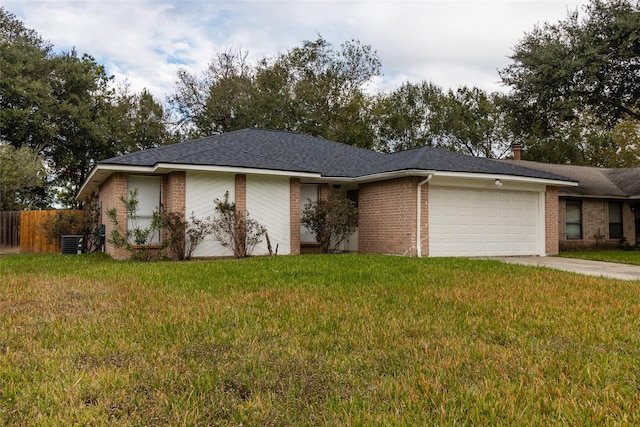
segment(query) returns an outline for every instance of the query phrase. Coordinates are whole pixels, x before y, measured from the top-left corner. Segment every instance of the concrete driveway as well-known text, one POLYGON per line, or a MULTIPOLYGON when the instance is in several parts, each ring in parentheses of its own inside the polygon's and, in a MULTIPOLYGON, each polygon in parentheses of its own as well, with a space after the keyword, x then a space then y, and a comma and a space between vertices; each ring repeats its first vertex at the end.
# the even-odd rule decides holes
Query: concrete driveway
POLYGON ((640 266, 587 260, 576 259, 555 257, 497 257, 492 259, 507 263, 511 263, 532 266, 537 266, 572 272, 586 275, 597 276, 626 280, 636 280, 640 281, 640 266))

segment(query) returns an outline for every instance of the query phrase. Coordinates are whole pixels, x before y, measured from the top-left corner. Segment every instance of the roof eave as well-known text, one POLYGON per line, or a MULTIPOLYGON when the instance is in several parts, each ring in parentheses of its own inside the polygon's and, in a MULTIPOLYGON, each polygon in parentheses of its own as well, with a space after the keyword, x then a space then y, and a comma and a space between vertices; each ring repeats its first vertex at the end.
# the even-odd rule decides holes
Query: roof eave
POLYGON ((76 200, 81 201, 87 200, 108 177, 113 173, 121 172, 149 174, 156 173, 167 173, 177 171, 191 171, 251 174, 305 178, 317 178, 322 176, 319 173, 309 172, 278 170, 249 168, 241 167, 183 164, 158 163, 152 166, 142 166, 111 164, 99 164, 94 167, 78 193, 76 200))
POLYGON ((561 191, 560 196, 567 198, 576 198, 574 199, 582 198, 586 199, 619 200, 640 200, 640 195, 621 195, 603 194, 583 193, 569 192, 565 192, 561 191))
POLYGON ((410 176, 425 176, 432 175, 436 172, 433 170, 412 169, 408 170, 391 171, 355 177, 335 176, 322 176, 304 180, 308 183, 320 182, 325 183, 353 183, 357 184, 377 181, 410 176))
POLYGON ((506 174, 492 173, 466 172, 436 171, 436 176, 444 176, 458 178, 468 178, 466 179, 477 178, 508 180, 514 182, 521 182, 534 183, 554 186, 567 187, 578 187, 578 181, 552 179, 550 178, 541 178, 506 174))
POLYGON ((523 182, 565 187, 577 187, 579 182, 553 179, 489 173, 440 171, 434 170, 412 169, 385 172, 356 177, 324 176, 318 173, 294 171, 222 166, 209 166, 186 164, 159 163, 152 166, 140 166, 105 164, 98 164, 92 171, 78 193, 77 200, 82 201, 87 200, 110 174, 117 172, 140 173, 166 173, 174 171, 200 171, 209 172, 254 174, 296 177, 311 182, 338 182, 365 183, 410 176, 425 176, 434 175, 446 177, 474 179, 473 178, 508 180, 514 182, 523 182))

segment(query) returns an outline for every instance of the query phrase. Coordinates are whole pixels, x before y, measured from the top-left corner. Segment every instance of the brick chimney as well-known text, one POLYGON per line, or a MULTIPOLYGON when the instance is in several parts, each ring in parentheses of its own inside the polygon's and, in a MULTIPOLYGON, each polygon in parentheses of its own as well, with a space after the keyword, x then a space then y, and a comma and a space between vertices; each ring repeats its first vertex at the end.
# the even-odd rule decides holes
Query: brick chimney
POLYGON ((517 142, 512 144, 512 148, 513 158, 515 160, 521 160, 521 144, 517 142))

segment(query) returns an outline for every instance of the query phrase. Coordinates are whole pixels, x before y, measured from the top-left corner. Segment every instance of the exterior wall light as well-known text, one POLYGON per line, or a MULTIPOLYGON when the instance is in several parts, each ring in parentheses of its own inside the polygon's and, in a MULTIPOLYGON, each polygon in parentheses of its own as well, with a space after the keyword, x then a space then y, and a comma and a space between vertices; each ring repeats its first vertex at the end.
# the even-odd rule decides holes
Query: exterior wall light
POLYGON ((503 185, 502 181, 500 179, 496 179, 494 183, 497 187, 502 187, 503 185))

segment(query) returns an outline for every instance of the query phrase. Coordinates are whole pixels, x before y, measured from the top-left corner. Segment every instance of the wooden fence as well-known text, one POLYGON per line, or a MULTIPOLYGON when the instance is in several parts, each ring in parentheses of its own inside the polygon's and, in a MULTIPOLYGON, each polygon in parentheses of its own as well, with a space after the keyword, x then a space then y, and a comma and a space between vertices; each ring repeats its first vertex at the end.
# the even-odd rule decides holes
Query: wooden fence
POLYGON ((61 253, 61 248, 60 241, 49 242, 42 228, 42 224, 60 214, 75 212, 70 210, 44 210, 42 211, 21 211, 20 220, 20 253, 61 253))
POLYGON ((20 211, 0 211, 0 247, 5 247, 14 248, 20 246, 20 211))

